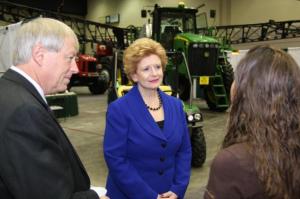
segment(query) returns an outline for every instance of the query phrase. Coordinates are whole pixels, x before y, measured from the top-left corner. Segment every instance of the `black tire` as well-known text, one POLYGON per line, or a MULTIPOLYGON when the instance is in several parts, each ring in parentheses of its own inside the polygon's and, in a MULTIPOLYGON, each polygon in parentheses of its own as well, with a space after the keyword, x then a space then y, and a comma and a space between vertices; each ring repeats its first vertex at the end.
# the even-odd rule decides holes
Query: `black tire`
POLYGON ((97 80, 94 84, 88 86, 89 89, 92 94, 95 95, 102 94, 106 91, 107 87, 103 84, 100 82, 100 84, 97 80))
POLYGON ((89 85, 89 89, 91 93, 95 95, 99 94, 103 94, 108 88, 110 84, 111 81, 110 74, 109 70, 107 68, 103 68, 100 73, 100 75, 98 79, 91 85, 89 85))
POLYGON ((234 74, 233 70, 232 65, 229 64, 225 64, 221 66, 222 68, 222 76, 225 89, 226 93, 227 96, 229 101, 230 101, 230 91, 232 83, 234 78, 234 74))
MULTIPOLYGON (((231 85, 233 81, 234 77, 234 74, 232 66, 229 64, 227 63, 226 65, 224 58, 221 59, 224 61, 220 61, 219 64, 221 64, 221 69, 222 69, 221 73, 225 90, 228 101, 230 104, 230 93, 231 85)), ((204 89, 204 97, 208 106, 211 110, 221 112, 226 111, 228 107, 217 107, 217 100, 213 93, 213 89, 212 86, 209 86, 204 89)))
POLYGON ((214 94, 213 89, 211 86, 208 86, 204 88, 204 98, 210 110, 215 111, 222 112, 226 110, 227 110, 228 107, 217 107, 217 100, 214 94))
POLYGON ((192 129, 191 139, 192 153, 192 161, 191 163, 193 167, 201 167, 205 161, 206 159, 206 143, 203 131, 201 127, 197 128, 192 129))

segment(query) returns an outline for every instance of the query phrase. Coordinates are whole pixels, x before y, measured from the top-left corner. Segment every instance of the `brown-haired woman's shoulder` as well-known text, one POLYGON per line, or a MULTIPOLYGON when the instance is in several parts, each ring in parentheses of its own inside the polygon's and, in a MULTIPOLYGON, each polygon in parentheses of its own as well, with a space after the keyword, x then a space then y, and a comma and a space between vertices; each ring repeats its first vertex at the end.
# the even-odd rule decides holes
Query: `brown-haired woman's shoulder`
POLYGON ((208 185, 204 197, 206 199, 212 198, 221 199, 253 198, 257 199, 261 199, 265 198, 260 184, 254 168, 254 162, 252 157, 248 151, 246 145, 241 143, 242 144, 235 144, 231 146, 220 151, 216 156, 212 163, 211 168, 208 185))

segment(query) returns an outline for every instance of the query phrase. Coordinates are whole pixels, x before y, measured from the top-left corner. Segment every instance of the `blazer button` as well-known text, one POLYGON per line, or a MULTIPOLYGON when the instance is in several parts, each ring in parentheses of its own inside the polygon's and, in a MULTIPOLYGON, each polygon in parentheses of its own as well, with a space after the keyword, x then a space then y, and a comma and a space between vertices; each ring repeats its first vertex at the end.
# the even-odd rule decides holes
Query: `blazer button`
POLYGON ((165 158, 164 157, 160 157, 160 161, 163 162, 165 161, 165 158))
POLYGON ((161 143, 161 147, 164 148, 166 148, 167 144, 165 143, 161 143))
POLYGON ((163 175, 164 173, 163 169, 162 171, 161 169, 158 173, 159 175, 163 175))

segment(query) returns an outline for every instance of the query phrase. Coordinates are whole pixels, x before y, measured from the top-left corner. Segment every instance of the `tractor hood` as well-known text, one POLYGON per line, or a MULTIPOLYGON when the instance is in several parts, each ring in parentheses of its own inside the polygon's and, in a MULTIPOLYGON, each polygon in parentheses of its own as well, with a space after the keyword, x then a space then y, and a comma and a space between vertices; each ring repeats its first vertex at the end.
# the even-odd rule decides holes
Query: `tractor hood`
POLYGON ((189 43, 220 43, 217 40, 211 37, 207 36, 201 35, 190 33, 180 33, 182 34, 178 34, 175 38, 175 40, 182 40, 189 43))

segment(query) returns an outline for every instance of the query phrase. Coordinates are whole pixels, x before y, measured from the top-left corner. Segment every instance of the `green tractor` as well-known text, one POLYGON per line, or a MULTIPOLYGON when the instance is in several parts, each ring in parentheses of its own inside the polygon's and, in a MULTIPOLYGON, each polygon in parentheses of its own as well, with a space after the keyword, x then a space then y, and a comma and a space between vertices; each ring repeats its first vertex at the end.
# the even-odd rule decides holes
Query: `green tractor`
POLYGON ((197 9, 187 8, 183 6, 175 7, 159 7, 156 3, 152 15, 152 38, 157 41, 159 41, 169 52, 181 52, 185 55, 187 64, 182 61, 179 65, 177 72, 171 60, 166 69, 164 83, 173 87, 177 84, 174 80, 178 75, 178 90, 180 99, 184 101, 193 98, 204 98, 206 101, 209 108, 216 111, 224 111, 229 107, 230 89, 233 79, 233 69, 227 60, 227 57, 225 51, 225 46, 215 38, 197 34, 196 31, 196 17, 197 9), (192 81, 189 81, 189 76, 191 76, 192 81), (193 92, 189 92, 192 88, 193 92))

